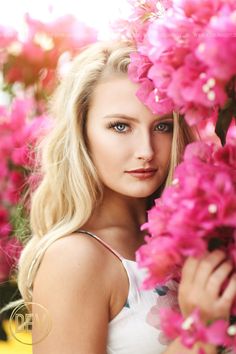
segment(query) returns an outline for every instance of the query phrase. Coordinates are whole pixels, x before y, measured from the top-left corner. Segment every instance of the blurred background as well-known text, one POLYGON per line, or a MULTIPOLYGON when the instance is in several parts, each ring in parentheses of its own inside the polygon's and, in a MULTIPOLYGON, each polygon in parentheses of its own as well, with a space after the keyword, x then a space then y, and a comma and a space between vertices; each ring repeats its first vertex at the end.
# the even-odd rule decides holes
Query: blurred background
MULTIPOLYGON (((123 0, 115 1, 107 0, 93 1, 89 0, 83 1, 68 0, 64 1, 43 0, 39 1, 25 0, 1 0, 0 23, 0 309, 11 301, 19 299, 20 295, 17 288, 15 267, 21 251, 30 236, 28 217, 30 206, 30 194, 34 189, 40 177, 33 173, 35 166, 34 147, 38 139, 50 128, 51 120, 47 113, 47 102, 59 78, 63 76, 68 68, 74 55, 79 53, 87 45, 101 39, 110 39, 115 37, 110 24, 128 12, 128 3, 123 0)), ((32 353, 32 347, 30 343, 30 332, 21 333, 21 340, 17 340, 12 334, 11 309, 0 315, 0 354, 11 354, 32 353)))

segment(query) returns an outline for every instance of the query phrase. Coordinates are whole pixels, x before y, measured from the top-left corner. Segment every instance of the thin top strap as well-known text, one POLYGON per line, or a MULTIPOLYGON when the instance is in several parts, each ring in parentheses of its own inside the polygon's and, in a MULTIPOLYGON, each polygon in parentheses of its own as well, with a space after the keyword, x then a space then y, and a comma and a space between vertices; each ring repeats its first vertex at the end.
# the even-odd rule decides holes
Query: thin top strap
POLYGON ((116 251, 104 241, 94 234, 93 233, 86 230, 84 230, 78 229, 77 232, 79 232, 87 234, 95 238, 101 243, 114 254, 122 261, 125 258, 123 257, 116 251))

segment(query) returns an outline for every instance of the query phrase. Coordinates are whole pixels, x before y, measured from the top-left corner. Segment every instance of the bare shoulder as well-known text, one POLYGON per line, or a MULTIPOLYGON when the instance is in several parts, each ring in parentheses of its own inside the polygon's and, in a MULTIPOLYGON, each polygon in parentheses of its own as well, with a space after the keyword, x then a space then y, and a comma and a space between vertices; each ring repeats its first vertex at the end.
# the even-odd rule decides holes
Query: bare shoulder
MULTIPOLYGON (((76 233, 59 239, 49 246, 44 255, 36 275, 33 287, 33 302, 43 305, 49 312, 52 322, 52 329, 45 339, 33 346, 33 354, 38 354, 42 352, 64 354, 83 353, 104 354, 106 351, 106 344, 109 316, 110 286, 106 276, 107 262, 103 250, 88 237, 84 237, 84 234, 80 234, 76 233)), ((42 330, 39 325, 34 325, 32 332, 33 338, 37 338, 42 330)))
POLYGON ((104 258, 104 253, 102 249, 99 245, 93 238, 88 236, 83 233, 73 233, 75 234, 68 235, 60 238, 51 244, 46 251, 44 257, 46 260, 50 260, 52 263, 52 258, 55 259, 59 256, 61 260, 67 260, 67 257, 75 266, 74 261, 78 264, 83 261, 83 262, 87 262, 89 267, 97 263, 101 266, 106 264, 106 258, 104 258))

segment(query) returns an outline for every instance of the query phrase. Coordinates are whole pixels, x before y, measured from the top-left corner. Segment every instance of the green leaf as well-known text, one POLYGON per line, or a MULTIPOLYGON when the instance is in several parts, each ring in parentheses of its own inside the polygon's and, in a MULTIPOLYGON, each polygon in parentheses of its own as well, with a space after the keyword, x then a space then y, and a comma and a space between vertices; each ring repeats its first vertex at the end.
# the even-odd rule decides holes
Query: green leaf
POLYGON ((10 209, 10 221, 13 228, 14 233, 13 237, 17 237, 24 245, 24 243, 28 238, 30 234, 30 231, 29 218, 26 214, 24 207, 20 204, 19 204, 10 209))

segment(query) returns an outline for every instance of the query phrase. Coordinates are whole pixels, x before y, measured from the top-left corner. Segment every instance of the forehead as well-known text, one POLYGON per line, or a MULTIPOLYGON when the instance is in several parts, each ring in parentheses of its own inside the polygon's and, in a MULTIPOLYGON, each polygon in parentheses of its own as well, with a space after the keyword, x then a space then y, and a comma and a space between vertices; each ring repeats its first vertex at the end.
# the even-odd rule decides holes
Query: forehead
POLYGON ((140 85, 131 82, 127 75, 118 75, 107 78, 96 85, 95 89, 92 95, 89 110, 89 116, 93 117, 94 115, 98 118, 110 114, 115 113, 119 113, 134 116, 138 118, 143 116, 145 114, 153 117, 153 115, 149 109, 136 97, 136 93, 140 85))

